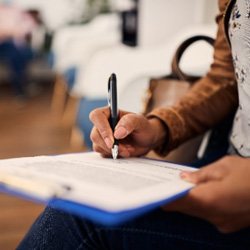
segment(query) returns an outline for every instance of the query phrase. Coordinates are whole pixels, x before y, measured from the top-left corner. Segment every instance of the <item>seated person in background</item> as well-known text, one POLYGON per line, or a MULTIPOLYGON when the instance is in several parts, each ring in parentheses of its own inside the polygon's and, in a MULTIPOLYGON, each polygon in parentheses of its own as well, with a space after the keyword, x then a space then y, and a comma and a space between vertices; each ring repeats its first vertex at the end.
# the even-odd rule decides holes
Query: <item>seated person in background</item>
POLYGON ((9 68, 11 72, 11 83, 16 95, 25 95, 24 86, 26 79, 25 71, 29 62, 33 57, 33 53, 30 47, 27 42, 27 38, 28 36, 36 26, 35 22, 32 17, 28 14, 14 7, 8 5, 0 4, 0 61, 6 64, 9 68))
POLYGON ((220 14, 217 19, 218 25, 218 32, 214 48, 214 61, 208 74, 198 82, 182 100, 173 107, 156 109, 146 117, 136 114, 120 111, 120 120, 113 134, 108 122, 109 116, 109 109, 105 107, 94 111, 89 115, 94 124, 91 137, 94 149, 105 157, 110 157, 114 138, 119 139, 119 155, 123 157, 140 156, 153 149, 163 155, 186 140, 206 130, 225 118, 231 112, 237 108, 234 124, 231 136, 231 156, 227 156, 194 173, 183 172, 181 177, 198 185, 185 197, 140 218, 118 226, 110 227, 101 226, 63 212, 48 207, 35 223, 21 244, 18 249, 184 249, 249 249, 250 243, 250 116, 250 103, 250 61, 246 60, 250 47, 247 39, 240 39, 250 32, 250 8, 247 8, 244 0, 231 1, 219 0, 220 14), (242 68, 247 69, 246 73, 242 76, 242 68), (221 17, 226 10, 225 20, 221 17), (224 33, 224 20, 227 28, 224 33), (236 21, 240 25, 233 25, 236 21), (230 34, 228 39, 225 34, 230 34))

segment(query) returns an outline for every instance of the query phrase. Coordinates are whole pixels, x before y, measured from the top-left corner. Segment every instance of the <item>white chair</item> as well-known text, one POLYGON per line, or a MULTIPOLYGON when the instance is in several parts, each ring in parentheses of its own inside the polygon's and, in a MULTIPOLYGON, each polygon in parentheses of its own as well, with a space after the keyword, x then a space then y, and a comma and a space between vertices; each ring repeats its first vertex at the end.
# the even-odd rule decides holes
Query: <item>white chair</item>
POLYGON ((99 15, 89 23, 84 25, 74 25, 65 27, 58 30, 55 34, 52 49, 55 59, 54 68, 57 74, 52 102, 52 111, 57 117, 64 113, 65 120, 66 122, 73 112, 75 101, 69 98, 69 105, 66 105, 66 110, 64 109, 67 92, 70 92, 75 82, 75 78, 78 72, 80 66, 82 71, 89 61, 93 54, 97 53, 97 51, 114 46, 120 43, 121 39, 120 24, 120 17, 114 13, 112 14, 105 14, 99 15))
POLYGON ((82 25, 76 25, 66 26, 56 31, 53 41, 52 50, 55 55, 55 69, 61 72, 65 71, 69 67, 81 65, 82 66, 88 62, 90 57, 96 52, 101 49, 108 47, 113 46, 121 42, 120 22, 120 18, 118 14, 112 13, 114 14, 102 14, 93 19, 90 23, 82 25))
MULTIPOLYGON (((141 110, 138 106, 141 101, 143 90, 147 87, 148 79, 154 77, 165 75, 170 72, 171 60, 176 48, 182 41, 191 36, 199 34, 215 36, 216 29, 215 25, 201 25, 191 27, 182 31, 158 47, 136 48, 130 48, 123 45, 118 45, 98 51, 91 58, 88 64, 83 63, 81 67, 71 94, 80 97, 86 97, 95 99, 100 98, 105 98, 107 93, 107 77, 113 72, 117 73, 118 79, 118 91, 120 103, 120 108, 136 111, 141 110), (137 98, 127 98, 136 94, 137 98)), ((192 61, 184 59, 181 65, 185 72, 201 75, 205 72, 210 64, 212 58, 211 47, 206 44, 201 42, 194 46, 190 51, 191 55, 185 58, 192 58, 192 61)))

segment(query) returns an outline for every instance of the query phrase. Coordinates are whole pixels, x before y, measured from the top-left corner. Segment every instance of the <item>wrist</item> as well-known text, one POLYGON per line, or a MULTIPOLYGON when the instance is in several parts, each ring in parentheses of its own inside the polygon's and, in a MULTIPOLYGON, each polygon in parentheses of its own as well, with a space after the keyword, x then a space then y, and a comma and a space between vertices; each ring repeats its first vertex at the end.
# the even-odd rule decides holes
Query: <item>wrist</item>
POLYGON ((152 117, 154 118, 148 118, 150 124, 152 129, 153 132, 154 130, 154 133, 152 145, 152 149, 154 149, 160 147, 165 144, 168 139, 168 129, 166 125, 158 118, 156 117, 152 117))

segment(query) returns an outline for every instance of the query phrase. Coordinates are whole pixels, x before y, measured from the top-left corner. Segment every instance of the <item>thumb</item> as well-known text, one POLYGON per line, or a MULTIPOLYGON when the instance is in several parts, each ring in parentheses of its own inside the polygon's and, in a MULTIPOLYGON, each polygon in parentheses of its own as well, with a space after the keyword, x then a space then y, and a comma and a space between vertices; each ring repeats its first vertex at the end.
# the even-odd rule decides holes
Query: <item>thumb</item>
POLYGON ((218 180, 222 179, 225 175, 226 169, 222 166, 224 165, 220 165, 219 162, 216 162, 200 169, 200 170, 192 172, 185 171, 181 172, 180 177, 185 180, 196 184, 202 183, 214 180, 218 180))
POLYGON ((146 119, 142 116, 137 114, 131 113, 130 113, 121 117, 115 129, 114 135, 116 139, 123 139, 135 131, 138 130, 144 126, 145 122, 142 120, 146 119))

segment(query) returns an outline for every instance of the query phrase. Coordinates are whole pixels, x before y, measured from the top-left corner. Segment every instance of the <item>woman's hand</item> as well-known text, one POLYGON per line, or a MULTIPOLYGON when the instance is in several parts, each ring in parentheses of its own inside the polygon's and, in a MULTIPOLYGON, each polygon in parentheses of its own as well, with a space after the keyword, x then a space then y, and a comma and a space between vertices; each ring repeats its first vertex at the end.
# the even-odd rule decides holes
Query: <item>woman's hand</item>
POLYGON ((95 110, 90 113, 90 119, 94 125, 90 136, 93 143, 93 150, 99 152, 105 157, 111 157, 111 149, 114 142, 114 138, 119 139, 119 156, 123 157, 127 157, 144 155, 152 149, 163 143, 166 138, 166 130, 164 126, 161 121, 156 118, 148 119, 142 115, 121 111, 119 113, 119 121, 113 133, 109 123, 110 112, 108 107, 100 108, 95 110))
POLYGON ((180 176, 186 180, 197 184, 197 186, 191 190, 187 196, 163 208, 169 211, 178 211, 207 220, 214 224, 221 232, 227 233, 236 231, 250 226, 250 159, 233 156, 227 156, 216 162, 193 173, 183 172, 180 176))

